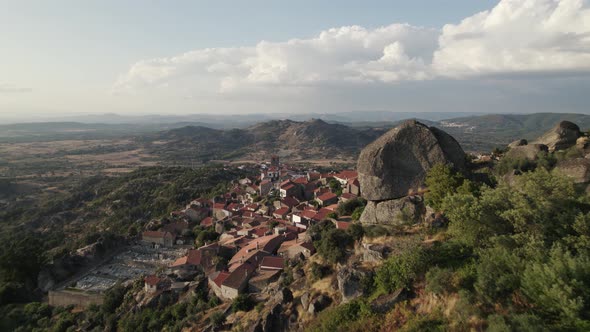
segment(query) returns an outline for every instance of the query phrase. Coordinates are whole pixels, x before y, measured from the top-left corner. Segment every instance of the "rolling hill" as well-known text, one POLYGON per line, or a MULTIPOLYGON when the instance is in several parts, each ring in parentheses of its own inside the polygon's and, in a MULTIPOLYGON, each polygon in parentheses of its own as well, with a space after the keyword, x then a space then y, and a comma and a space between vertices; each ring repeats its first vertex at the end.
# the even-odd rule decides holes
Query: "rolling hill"
POLYGON ((149 152, 160 156, 165 160, 173 160, 178 163, 195 162, 205 162, 210 160, 257 159, 263 159, 270 154, 278 154, 290 160, 300 160, 312 158, 327 159, 354 159, 363 147, 384 133, 389 128, 366 128, 356 129, 340 124, 333 124, 317 119, 301 122, 289 120, 274 120, 260 123, 244 129, 221 130, 195 126, 189 126, 143 136, 137 138, 149 152))

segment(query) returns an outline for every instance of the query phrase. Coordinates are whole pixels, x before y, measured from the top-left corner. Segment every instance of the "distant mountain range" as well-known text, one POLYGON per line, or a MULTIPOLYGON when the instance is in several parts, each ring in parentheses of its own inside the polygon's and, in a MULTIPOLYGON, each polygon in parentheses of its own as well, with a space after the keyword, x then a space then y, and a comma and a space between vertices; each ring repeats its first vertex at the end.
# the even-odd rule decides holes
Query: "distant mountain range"
POLYGON ((275 120, 259 123, 244 129, 221 130, 204 127, 190 126, 138 137, 149 152, 163 157, 164 160, 173 160, 177 162, 240 159, 265 159, 271 154, 278 154, 291 160, 304 160, 310 158, 327 158, 340 159, 353 161, 360 150, 385 132, 389 128, 376 128, 358 129, 339 124, 328 123, 319 119, 314 119, 308 121, 300 122, 289 120, 275 120))
POLYGON ((30 123, 37 122, 74 122, 88 124, 135 125, 144 127, 170 125, 182 123, 197 125, 218 129, 243 128, 262 122, 274 120, 280 120, 307 121, 313 119, 319 119, 333 123, 385 122, 394 122, 409 118, 420 118, 433 121, 479 114, 475 112, 466 113, 462 112, 402 112, 380 111, 357 111, 355 112, 290 114, 283 113, 237 114, 226 115, 222 114, 162 115, 146 115, 134 116, 120 115, 111 113, 94 115, 82 115, 51 117, 39 117, 18 121, 0 118, 0 124, 10 124, 18 122, 30 123))
POLYGON ((360 149, 405 119, 414 118, 429 125, 441 128, 456 138, 467 152, 489 151, 495 147, 505 146, 512 141, 521 138, 531 139, 539 136, 562 120, 569 120, 579 125, 582 130, 590 129, 590 115, 561 113, 507 114, 473 115, 433 120, 433 114, 428 118, 421 118, 425 113, 410 114, 385 112, 371 112, 364 118, 362 112, 326 116, 333 120, 316 118, 303 121, 269 119, 245 126, 245 122, 238 118, 232 121, 242 123, 237 129, 228 125, 211 125, 208 118, 201 122, 182 121, 170 123, 95 123, 59 122, 0 125, 0 142, 12 142, 75 139, 98 139, 120 137, 132 138, 150 152, 170 161, 177 162, 258 158, 264 159, 270 152, 299 160, 311 158, 355 159, 360 149), (378 117, 383 120, 372 120, 378 117))

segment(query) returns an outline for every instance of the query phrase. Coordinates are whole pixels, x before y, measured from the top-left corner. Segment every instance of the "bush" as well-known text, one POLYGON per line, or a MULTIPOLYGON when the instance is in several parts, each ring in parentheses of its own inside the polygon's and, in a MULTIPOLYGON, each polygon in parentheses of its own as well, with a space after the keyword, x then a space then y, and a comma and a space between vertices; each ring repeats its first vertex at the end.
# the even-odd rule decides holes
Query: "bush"
POLYGON ((366 200, 365 200, 361 198, 356 198, 345 202, 340 203, 337 209, 338 214, 344 216, 352 215, 355 210, 360 208, 361 210, 366 204, 366 200))
POLYGON ((323 278, 333 272, 329 266, 322 265, 315 262, 312 262, 310 266, 310 270, 311 276, 313 280, 318 280, 323 278))
POLYGON ((217 311, 213 313, 212 313, 209 319, 212 325, 216 328, 218 328, 222 326, 225 322, 226 318, 222 311, 217 311))
POLYGON ((364 233, 365 236, 369 238, 373 238, 390 235, 390 231, 386 228, 380 225, 370 225, 363 227, 364 233))
POLYGON ((372 316, 372 313, 369 305, 359 300, 354 300, 352 302, 335 307, 322 311, 312 323, 308 330, 313 332, 318 331, 318 332, 329 331, 346 331, 350 327, 358 320, 364 318, 368 318, 372 316))
POLYGON ((353 239, 353 240, 357 241, 361 240, 364 234, 364 230, 363 226, 359 223, 357 222, 352 222, 347 230, 347 231, 353 239))
POLYGON ((331 263, 341 262, 346 256, 346 249, 353 241, 352 237, 345 231, 340 229, 332 228, 321 233, 321 240, 313 242, 316 248, 318 253, 326 260, 331 263))
POLYGON ((375 282, 378 289, 383 292, 390 293, 400 288, 404 288, 409 289, 413 280, 421 273, 423 273, 428 263, 428 258, 425 251, 420 247, 413 248, 403 252, 399 255, 388 258, 382 266, 376 271, 375 282))
POLYGON ((453 171, 452 168, 444 164, 436 164, 428 171, 425 182, 429 190, 425 195, 426 203, 436 210, 441 210, 443 199, 447 196, 457 192, 457 188, 461 186, 465 180, 462 175, 453 171))
POLYGON ((426 274, 426 291, 439 295, 450 293, 454 291, 453 282, 453 270, 446 268, 432 267, 426 274))
POLYGON ((360 220, 361 216, 364 211, 364 207, 365 209, 364 205, 363 207, 357 207, 353 212, 351 215, 351 218, 354 220, 352 221, 356 221, 360 220))
POLYGON ((254 303, 250 297, 246 294, 241 294, 233 300, 232 305, 232 309, 234 312, 243 311, 249 311, 253 308, 254 304, 254 303))

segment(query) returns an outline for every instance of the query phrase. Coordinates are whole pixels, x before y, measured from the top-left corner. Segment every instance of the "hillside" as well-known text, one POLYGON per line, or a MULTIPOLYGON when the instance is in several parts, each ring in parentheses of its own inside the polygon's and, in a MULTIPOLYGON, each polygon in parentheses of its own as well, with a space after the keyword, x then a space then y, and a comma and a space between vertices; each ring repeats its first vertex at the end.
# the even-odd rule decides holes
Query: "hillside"
POLYGON ((583 114, 553 113, 536 113, 532 114, 495 114, 455 118, 439 121, 439 126, 457 139, 466 151, 489 151, 496 147, 504 146, 513 141, 520 138, 531 139, 538 137, 559 122, 565 120, 573 122, 579 125, 582 130, 586 130, 590 128, 590 116, 583 114))
POLYGON ((183 163, 206 162, 210 160, 263 159, 272 154, 278 154, 289 160, 296 160, 316 158, 323 159, 340 159, 355 158, 360 149, 375 139, 383 133, 384 129, 369 128, 357 129, 340 124, 333 124, 317 119, 301 122, 289 120, 275 120, 259 123, 244 129, 218 130, 205 127, 190 126, 138 137, 137 140, 143 144, 149 152, 159 156, 164 160, 173 160, 177 163, 183 163))
MULTIPOLYGON (((450 136, 416 121, 407 121, 363 149, 356 171, 340 170, 331 181, 312 180, 310 169, 278 164, 283 176, 272 179, 276 185, 290 181, 281 200, 275 191, 256 191, 260 172, 268 174, 266 167, 205 167, 198 169, 175 167, 146 167, 119 177, 89 177, 58 195, 43 195, 33 201, 15 200, 0 215, 0 330, 50 330, 125 331, 435 331, 587 331, 590 326, 590 261, 588 247, 590 237, 589 168, 590 139, 573 123, 560 122, 543 135, 544 149, 535 144, 514 145, 491 160, 476 160, 463 165, 465 153, 450 136), (61 294, 102 294, 103 303, 92 305, 58 301, 49 293, 49 304, 40 302, 48 290, 61 294), (334 201, 293 190, 294 182, 335 197, 334 201), (174 241, 160 245, 155 235, 173 234, 174 241), (357 175, 345 189, 337 179, 357 175), (397 158, 403 163, 382 163, 397 158), (413 191, 415 185, 428 190, 413 191), (190 201, 192 208, 182 210, 190 201)), ((325 147, 355 147, 366 133, 358 130, 352 138, 343 138, 349 127, 318 122, 272 121, 242 130, 222 131, 208 128, 186 127, 160 133, 152 144, 163 146, 175 142, 189 149, 194 143, 225 148, 224 144, 260 149, 273 141, 285 148, 299 149, 301 139, 325 147)), ((1 188, 14 192, 12 182, 5 182, 1 188)))
MULTIPOLYGON (((313 119, 308 121, 274 120, 259 123, 246 128, 225 130, 199 126, 189 126, 140 136, 136 139, 143 144, 148 152, 156 155, 166 161, 174 160, 176 164, 206 162, 212 160, 263 160, 270 154, 278 154, 287 160, 300 161, 315 159, 350 160, 356 158, 361 149, 389 129, 398 125, 401 121, 389 122, 372 122, 330 123, 320 119, 313 119)), ((442 128, 457 139, 467 152, 487 152, 521 138, 530 139, 537 137, 561 120, 566 120, 578 123, 583 130, 590 127, 590 116, 582 114, 537 113, 533 114, 495 114, 455 118, 438 121, 420 120, 428 125, 442 128)))

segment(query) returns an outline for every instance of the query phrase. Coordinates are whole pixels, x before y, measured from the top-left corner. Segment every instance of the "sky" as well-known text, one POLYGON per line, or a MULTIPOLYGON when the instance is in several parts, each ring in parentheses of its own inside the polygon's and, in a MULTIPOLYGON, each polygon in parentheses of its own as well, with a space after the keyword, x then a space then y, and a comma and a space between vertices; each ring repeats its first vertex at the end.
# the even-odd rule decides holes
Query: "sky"
POLYGON ((349 111, 378 110, 413 112, 589 112, 590 70, 590 4, 583 0, 567 0, 331 1, 261 1, 163 1, 147 0, 55 1, 0 0, 0 118, 45 116, 50 115, 114 113, 127 115, 156 114, 329 113, 349 111))

